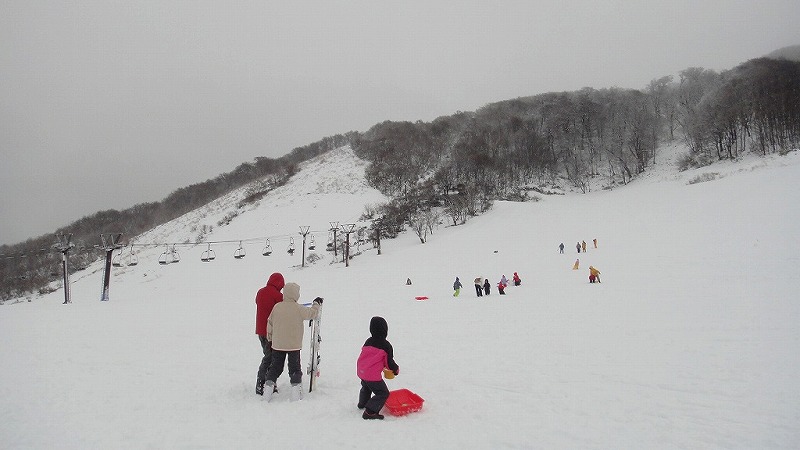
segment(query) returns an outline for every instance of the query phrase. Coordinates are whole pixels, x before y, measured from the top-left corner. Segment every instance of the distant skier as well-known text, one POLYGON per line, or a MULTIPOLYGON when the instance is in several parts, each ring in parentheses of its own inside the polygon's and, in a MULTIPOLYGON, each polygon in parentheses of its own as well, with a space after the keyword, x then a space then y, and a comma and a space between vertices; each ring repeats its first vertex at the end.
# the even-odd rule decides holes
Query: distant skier
POLYGON ((490 295, 490 287, 491 285, 487 277, 483 285, 484 291, 486 296, 490 295))
POLYGON ((388 324, 384 318, 377 316, 371 318, 369 328, 371 337, 366 340, 357 361, 357 374, 361 382, 361 387, 357 407, 364 410, 362 418, 366 420, 376 419, 381 420, 385 418, 380 412, 389 396, 389 390, 382 376, 385 369, 389 369, 393 375, 399 375, 399 367, 393 358, 393 347, 386 339, 388 332, 388 324))
POLYGON ((584 253, 586 252, 587 246, 586 242, 584 241, 583 240, 581 244, 582 252, 584 253))
POLYGON ((595 238, 593 239, 593 243, 595 250, 598 246, 597 243, 597 239, 595 238))
POLYGON ((291 400, 299 400, 302 396, 302 374, 300 356, 304 331, 303 322, 315 318, 323 301, 321 297, 315 298, 311 307, 301 306, 298 302, 300 295, 300 285, 289 282, 284 287, 284 300, 276 305, 269 317, 267 329, 268 338, 272 345, 272 360, 268 372, 264 394, 268 402, 271 398, 276 382, 283 370, 288 356, 288 370, 291 386, 291 400))
POLYGON ((521 279, 516 271, 514 273, 512 278, 515 286, 520 286, 521 284, 521 279))
POLYGON ((559 248, 560 254, 563 254, 564 252, 564 246, 563 241, 561 244, 560 242, 559 248))
POLYGON ((579 241, 576 245, 577 251, 579 253, 581 253, 581 245, 579 241))
POLYGON ((590 283, 596 283, 594 282, 600 283, 600 271, 594 267, 590 265, 589 268, 590 273, 589 278, 590 283))
POLYGON ((454 291, 453 295, 454 297, 458 297, 460 293, 460 290, 463 286, 460 281, 458 276, 457 278, 456 276, 453 286, 454 291))
POLYGON ((497 285, 498 289, 500 295, 506 295, 504 291, 504 290, 506 286, 501 280, 497 285))
POLYGON ((504 288, 508 286, 509 284, 509 282, 505 275, 502 275, 500 282, 501 283, 502 283, 504 288))
POLYGON ((483 292, 482 279, 481 277, 477 277, 474 281, 477 296, 482 298, 483 292))

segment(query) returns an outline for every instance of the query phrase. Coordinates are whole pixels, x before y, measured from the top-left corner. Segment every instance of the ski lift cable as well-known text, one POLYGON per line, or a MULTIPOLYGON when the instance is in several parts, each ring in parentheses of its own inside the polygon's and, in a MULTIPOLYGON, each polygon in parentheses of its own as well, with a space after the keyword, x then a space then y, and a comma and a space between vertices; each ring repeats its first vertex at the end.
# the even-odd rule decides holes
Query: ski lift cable
POLYGON ((292 235, 286 234, 267 236, 240 239, 192 242, 160 242, 140 243, 131 244, 140 247, 157 247, 161 246, 190 247, 194 247, 200 245, 210 244, 217 245, 234 244, 260 242, 269 239, 278 241, 292 239, 292 235))
MULTIPOLYGON (((293 234, 282 234, 280 235, 264 236, 239 239, 218 240, 193 242, 180 242, 164 241, 160 242, 156 241, 147 243, 138 242, 129 244, 131 247, 136 246, 144 248, 147 247, 157 247, 166 245, 180 247, 191 247, 208 244, 219 245, 258 242, 268 239, 279 241, 293 238, 293 234)), ((307 233, 313 236, 316 234, 325 235, 331 232, 328 228, 324 230, 312 230, 307 233)))
MULTIPOLYGON (((294 241, 292 234, 281 234, 277 235, 237 239, 195 242, 174 242, 170 241, 136 242, 132 242, 128 244, 130 252, 127 256, 129 261, 138 261, 138 257, 134 252, 135 247, 142 249, 150 248, 167 247, 167 251, 163 253, 178 255, 177 260, 180 258, 176 248, 186 248, 206 244, 218 245, 237 244, 241 246, 245 243, 261 242, 266 240, 270 241, 282 242, 289 241, 289 245, 293 247, 294 241)), ((38 250, 18 253, 6 253, 0 254, 0 258, 8 259, 19 259, 26 258, 37 255, 54 255, 62 253, 57 249, 53 248, 42 248, 38 250)), ((100 251, 104 249, 99 245, 95 244, 90 246, 76 246, 70 250, 74 253, 86 253, 100 251)), ((315 234, 324 235, 331 233, 330 229, 323 230, 314 230, 308 231, 312 243, 315 234)), ((120 255, 116 255, 117 262, 121 262, 120 255)))

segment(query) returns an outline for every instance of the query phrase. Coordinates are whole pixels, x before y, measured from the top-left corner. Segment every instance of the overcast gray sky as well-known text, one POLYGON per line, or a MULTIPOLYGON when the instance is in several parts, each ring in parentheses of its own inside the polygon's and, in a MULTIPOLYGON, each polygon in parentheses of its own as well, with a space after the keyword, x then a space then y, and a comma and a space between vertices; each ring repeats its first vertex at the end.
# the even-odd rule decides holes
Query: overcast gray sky
POLYGON ((363 131, 383 120, 429 120, 496 101, 546 92, 609 87, 643 88, 650 80, 696 65, 720 71, 785 46, 800 44, 800 2, 794 0, 476 1, 463 0, 345 1, 247 1, 105 0, 79 1, 0 0, 0 244, 11 244, 44 234, 102 209, 124 209, 141 202, 158 201, 177 188, 204 181, 259 156, 278 157, 323 137, 352 130, 363 131))

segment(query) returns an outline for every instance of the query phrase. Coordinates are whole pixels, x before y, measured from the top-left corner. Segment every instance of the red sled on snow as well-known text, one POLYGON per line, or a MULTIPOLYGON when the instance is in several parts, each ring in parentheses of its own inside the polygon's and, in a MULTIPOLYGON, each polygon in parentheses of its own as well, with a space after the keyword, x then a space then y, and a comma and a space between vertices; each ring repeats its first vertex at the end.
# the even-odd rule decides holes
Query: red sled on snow
POLYGON ((395 416, 400 416, 415 412, 420 411, 423 405, 424 401, 420 396, 407 389, 401 389, 397 390, 391 391, 385 405, 391 414, 395 416))

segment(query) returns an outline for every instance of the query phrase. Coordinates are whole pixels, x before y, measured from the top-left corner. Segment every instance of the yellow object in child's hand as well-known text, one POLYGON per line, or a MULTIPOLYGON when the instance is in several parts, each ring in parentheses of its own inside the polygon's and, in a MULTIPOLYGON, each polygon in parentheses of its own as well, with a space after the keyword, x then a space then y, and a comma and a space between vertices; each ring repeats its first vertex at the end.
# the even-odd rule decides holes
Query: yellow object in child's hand
POLYGON ((383 374, 384 378, 389 379, 393 379, 395 376, 394 372, 390 369, 386 368, 383 370, 383 374))

